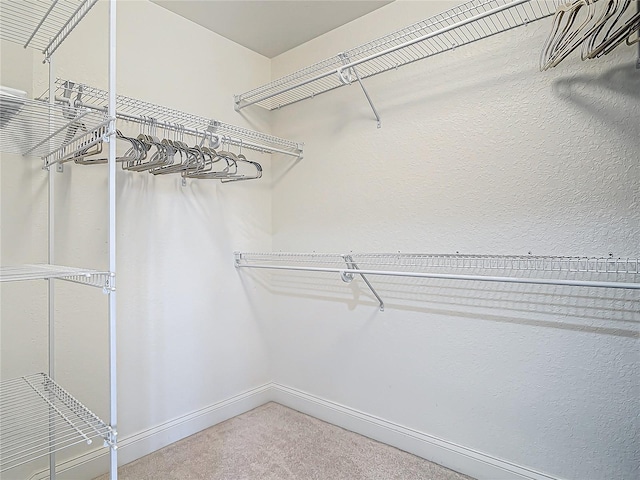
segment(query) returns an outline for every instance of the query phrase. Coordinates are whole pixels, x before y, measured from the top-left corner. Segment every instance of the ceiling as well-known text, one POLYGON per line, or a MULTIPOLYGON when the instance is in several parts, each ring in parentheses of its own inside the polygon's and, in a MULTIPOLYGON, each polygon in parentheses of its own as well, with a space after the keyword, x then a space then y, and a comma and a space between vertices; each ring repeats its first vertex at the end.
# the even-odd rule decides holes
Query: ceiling
POLYGON ((276 0, 253 1, 249 0, 151 0, 155 3, 218 34, 267 57, 272 58, 299 45, 375 10, 394 0, 290 0, 286 1, 276 0))

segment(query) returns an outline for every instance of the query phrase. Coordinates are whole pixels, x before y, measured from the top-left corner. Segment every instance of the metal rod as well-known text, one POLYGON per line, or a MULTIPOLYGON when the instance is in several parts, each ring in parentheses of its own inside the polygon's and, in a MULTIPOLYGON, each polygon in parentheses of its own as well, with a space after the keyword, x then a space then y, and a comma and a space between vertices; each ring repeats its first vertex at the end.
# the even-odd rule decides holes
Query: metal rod
MULTIPOLYGON (((359 274, 374 295, 377 299, 379 301, 380 311, 384 311, 384 303, 383 301, 371 284, 363 273, 359 273, 359 274)), ((342 258, 344 258, 347 266, 360 272, 358 265, 354 261, 351 255, 346 255, 342 258)))
MULTIPOLYGON (((116 64, 116 0, 109 0, 109 93, 108 114, 111 119, 109 127, 109 156, 108 162, 109 174, 108 178, 109 188, 109 268, 112 282, 115 282, 116 266, 116 137, 116 64)), ((109 444, 110 460, 110 480, 117 480, 118 472, 117 449, 117 382, 116 313, 116 293, 114 284, 110 284, 111 289, 108 293, 109 309, 109 397, 110 424, 112 432, 109 444)))
POLYGON ((67 37, 75 27, 84 17, 93 6, 97 0, 91 0, 92 3, 88 5, 91 2, 88 0, 80 4, 65 24, 61 27, 59 31, 56 35, 45 48, 42 52, 47 57, 53 54, 53 51, 49 52, 50 47, 56 42, 58 47, 67 37), (61 32, 70 25, 71 22, 77 14, 86 4, 88 7, 85 11, 80 17, 76 19, 74 27, 68 29, 66 33, 60 38, 58 38, 61 32))
POLYGON ((370 105, 377 120, 377 128, 381 128, 381 119, 363 83, 354 65, 353 70, 365 96, 370 105))
MULTIPOLYGON (((48 261, 49 265, 55 264, 55 170, 48 166, 48 261)), ((54 296, 55 292, 53 279, 48 279, 48 373, 50 378, 55 381, 55 311, 54 296)), ((50 480, 55 480, 56 464, 55 452, 52 447, 49 452, 49 472, 50 480)), ((49 89, 53 88, 55 80, 54 60, 53 57, 49 59, 49 89)), ((55 428, 50 421, 49 430, 50 445, 55 445, 55 428)), ((55 100, 50 94, 49 103, 51 109, 55 100)), ((50 131, 53 127, 53 120, 50 115, 50 131)), ((47 138, 52 138, 52 134, 47 138)))
POLYGON ((237 268, 251 268, 318 272, 361 274, 405 277, 477 281, 511 283, 552 285, 607 288, 640 290, 640 283, 609 282, 587 281, 552 279, 543 279, 474 275, 425 273, 421 272, 407 272, 397 271, 348 269, 315 267, 279 266, 254 264, 250 265, 244 265, 237 263, 237 268))
POLYGON ((48 17, 50 13, 56 5, 57 4, 59 0, 54 0, 47 11, 43 16, 39 23, 34 30, 23 47, 27 48, 29 44, 45 21, 48 17))

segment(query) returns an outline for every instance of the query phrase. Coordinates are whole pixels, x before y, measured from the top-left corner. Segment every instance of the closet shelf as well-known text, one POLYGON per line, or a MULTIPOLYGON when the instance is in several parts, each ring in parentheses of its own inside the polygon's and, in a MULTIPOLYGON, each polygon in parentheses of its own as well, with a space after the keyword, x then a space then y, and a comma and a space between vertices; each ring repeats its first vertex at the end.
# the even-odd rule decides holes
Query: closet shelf
POLYGON ((63 156, 72 155, 79 150, 88 148, 101 141, 108 128, 109 118, 104 112, 58 104, 51 105, 43 101, 26 99, 8 94, 0 93, 0 141, 2 152, 43 157, 51 155, 63 156))
POLYGON ((595 287, 633 289, 640 289, 640 258, 602 258, 543 256, 504 256, 444 254, 440 255, 420 254, 351 253, 347 254, 300 253, 252 253, 236 252, 235 257, 236 266, 240 268, 256 268, 340 273, 345 281, 362 274, 460 280, 595 287))
POLYGON ((8 470, 77 444, 91 444, 94 439, 102 439, 108 444, 112 443, 114 435, 111 427, 107 425, 43 372, 0 382, 0 440, 0 472, 8 470))
MULTIPOLYGON (((116 100, 117 119, 135 122, 157 130, 174 132, 178 135, 183 134, 220 139, 224 143, 265 153, 277 153, 302 158, 303 144, 200 116, 165 107, 122 95, 117 95, 116 100)), ((108 100, 108 92, 94 87, 58 78, 56 82, 56 100, 66 101, 74 105, 80 105, 100 111, 105 111, 108 100)))
POLYGON ((9 1, 0 1, 0 38, 27 47, 36 49, 49 58, 81 21, 91 8, 96 4, 98 0, 53 0, 47 1, 31 0, 9 1))
POLYGON ((113 274, 106 272, 63 266, 47 264, 28 264, 17 266, 6 266, 0 267, 0 282, 9 282, 30 280, 51 279, 59 279, 76 283, 102 288, 106 291, 111 291, 115 290, 115 278, 113 274))
POLYGON ((557 6, 563 4, 562 0, 473 0, 442 13, 332 57, 245 93, 235 96, 236 111, 253 104, 272 110, 303 100, 351 83, 360 78, 366 78, 451 50, 554 14, 557 6))

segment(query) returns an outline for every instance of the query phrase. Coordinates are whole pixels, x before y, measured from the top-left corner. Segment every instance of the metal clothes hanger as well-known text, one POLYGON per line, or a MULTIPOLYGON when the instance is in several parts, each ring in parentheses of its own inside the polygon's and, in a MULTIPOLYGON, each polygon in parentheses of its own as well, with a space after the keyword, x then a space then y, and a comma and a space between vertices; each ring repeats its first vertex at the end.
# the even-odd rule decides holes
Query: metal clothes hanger
MULTIPOLYGON (((577 39, 570 47, 565 47, 562 52, 553 60, 549 66, 549 68, 557 66, 562 61, 571 53, 581 45, 583 46, 581 53, 581 57, 584 61, 585 46, 592 42, 599 31, 603 29, 609 19, 613 17, 620 7, 620 0, 609 0, 600 3, 606 5, 601 10, 601 14, 598 19, 593 22, 592 26, 583 33, 577 39)), ((597 8, 595 2, 593 2, 593 16, 590 18, 595 18, 595 13, 597 8)))
POLYGON ((625 24, 621 26, 604 41, 599 47, 594 50, 592 58, 594 58, 609 54, 612 51, 619 45, 624 42, 630 45, 638 42, 638 40, 634 40, 630 41, 630 39, 634 34, 640 30, 640 11, 631 17, 625 24))
POLYGON ((251 175, 237 173, 230 175, 224 179, 220 179, 222 183, 226 183, 230 182, 261 178, 262 174, 262 169, 261 165, 256 162, 251 161, 246 158, 242 153, 242 140, 240 140, 239 153, 236 157, 236 167, 239 163, 245 165, 250 165, 256 169, 256 173, 251 175))
POLYGON ((612 23, 604 36, 605 39, 610 33, 612 28, 619 20, 624 13, 631 1, 632 0, 612 0, 607 3, 604 15, 595 27, 588 39, 585 39, 581 53, 581 59, 585 60, 589 58, 591 53, 596 48, 596 44, 600 35, 605 29, 608 23, 612 23), (613 18, 612 22, 609 21, 613 18))
MULTIPOLYGON (((606 26, 606 22, 602 24, 600 29, 591 37, 583 49, 582 56, 583 59, 592 59, 601 56, 606 48, 617 40, 623 33, 625 27, 629 27, 633 17, 626 22, 621 27, 620 25, 623 17, 627 11, 631 4, 631 0, 625 0, 618 3, 617 14, 609 26, 604 36, 599 41, 597 37, 603 31, 606 26)), ((623 34, 622 41, 626 38, 623 34)))
POLYGON ((220 138, 215 135, 215 142, 213 132, 209 131, 205 131, 203 134, 203 139, 200 143, 200 150, 202 154, 194 169, 190 172, 203 177, 204 173, 213 173, 215 164, 223 161, 223 157, 219 155, 215 148, 218 148, 221 144, 220 138), (209 140, 209 146, 204 146, 206 140, 209 140))
POLYGON ((594 6, 595 0, 576 0, 573 3, 559 7, 555 14, 551 32, 543 48, 540 59, 540 70, 543 71, 555 66, 567 55, 566 50, 573 51, 582 41, 579 36, 584 28, 592 21, 595 14, 595 10, 594 6), (574 27, 578 14, 586 8, 586 17, 579 26, 574 27))
MULTIPOLYGON (((234 154, 229 151, 224 150, 216 151, 210 148, 207 148, 205 157, 206 161, 195 170, 190 172, 186 172, 182 175, 188 178, 213 179, 222 179, 227 177, 236 173, 237 167, 236 158, 234 154), (216 164, 220 163, 223 167, 221 170, 215 169, 216 164)), ((222 144, 222 148, 224 148, 224 143, 226 139, 223 136, 222 144)))
MULTIPOLYGON (((131 162, 127 164, 123 164, 123 169, 134 171, 145 171, 163 165, 167 160, 167 146, 161 143, 159 139, 155 135, 156 133, 157 121, 150 117, 144 117, 149 130, 149 134, 142 133, 138 135, 137 139, 141 142, 147 152, 153 147, 157 149, 146 162, 142 159, 135 162, 131 162)), ((144 159, 148 158, 148 152, 147 154, 144 159)), ((145 124, 143 121, 143 128, 145 124)))
POLYGON ((227 183, 237 181, 241 181, 254 179, 258 179, 262 177, 262 171, 263 173, 262 166, 258 163, 244 158, 241 162, 252 165, 256 169, 256 173, 252 175, 243 174, 230 177, 221 180, 222 183, 227 183))
MULTIPOLYGON (((125 141, 131 144, 131 147, 125 152, 123 156, 116 157, 116 162, 127 162, 137 160, 139 152, 137 145, 137 140, 124 136, 120 130, 116 130, 116 139, 125 141)), ((95 158, 93 156, 102 152, 102 142, 101 142, 97 151, 90 153, 84 151, 78 156, 74 158, 74 163, 82 165, 89 165, 104 164, 108 163, 108 158, 95 158)))

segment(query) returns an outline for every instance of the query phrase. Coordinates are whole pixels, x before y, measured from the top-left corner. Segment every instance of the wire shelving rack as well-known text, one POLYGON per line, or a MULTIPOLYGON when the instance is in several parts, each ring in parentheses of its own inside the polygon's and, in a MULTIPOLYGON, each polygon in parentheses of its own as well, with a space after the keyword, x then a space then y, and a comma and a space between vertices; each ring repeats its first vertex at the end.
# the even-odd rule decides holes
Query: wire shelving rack
POLYGON ((4 152, 27 156, 36 156, 45 158, 51 155, 64 156, 73 155, 82 148, 88 148, 102 140, 108 129, 110 117, 104 112, 60 104, 52 105, 44 101, 25 99, 0 93, 0 143, 4 152))
MULTIPOLYGON (((303 144, 271 135, 255 131, 216 120, 151 103, 123 95, 116 95, 116 119, 134 122, 154 128, 160 131, 170 131, 179 134, 187 134, 199 137, 215 137, 224 143, 268 154, 275 153, 301 158, 303 151, 303 144)), ((99 111, 105 111, 109 93, 101 89, 91 86, 62 79, 57 79, 56 84, 56 100, 70 102, 70 104, 99 111)))
MULTIPOLYGON (((54 174, 50 168, 48 178, 49 218, 48 233, 49 237, 48 254, 49 264, 0 268, 0 282, 48 279, 48 374, 39 373, 0 382, 0 477, 10 476, 15 468, 42 457, 49 457, 49 478, 56 478, 56 452, 101 438, 109 449, 111 480, 117 479, 116 427, 115 322, 115 148, 109 148, 110 165, 109 182, 109 273, 54 265, 54 174), (54 278, 102 288, 109 298, 109 414, 111 426, 106 424, 55 382, 54 303, 54 278)), ((78 152, 103 142, 115 134, 113 108, 100 111, 66 103, 48 102, 23 98, 23 92, 2 88, 0 92, 0 151, 27 156, 41 156, 48 167, 50 157, 75 156, 78 152)), ((0 39, 19 44, 26 48, 39 50, 49 62, 50 87, 54 78, 51 57, 97 2, 97 0, 0 0, 0 39)), ((109 0, 109 88, 115 90, 115 44, 116 0, 109 0)))
MULTIPOLYGON (((52 153, 59 155, 74 155, 82 148, 96 144, 98 139, 102 139, 108 128, 109 118, 104 112, 89 111, 68 106, 52 105, 36 100, 24 99, 2 93, 0 97, 0 138, 1 151, 9 153, 45 157, 52 153)), ((42 52, 45 60, 49 59, 97 2, 97 0, 22 0, 18 1, 0 1, 0 39, 42 52)))
POLYGON ((90 286, 98 287, 107 290, 114 290, 114 279, 112 273, 73 267, 45 264, 24 264, 17 266, 4 266, 0 267, 0 282, 9 282, 33 280, 59 279, 90 286))
POLYGON ((94 439, 101 439, 108 444, 112 442, 112 428, 104 423, 93 413, 44 373, 38 373, 4 381, 0 385, 0 451, 0 473, 77 444, 91 444, 94 439))
POLYGON ((339 54, 247 92, 235 96, 236 111, 254 104, 270 110, 277 109, 305 99, 311 98, 339 87, 418 61, 532 22, 553 15, 563 0, 472 0, 461 5, 392 33, 339 54))
POLYGON ((97 2, 97 0, 60 0, 44 1, 32 0, 4 1, 0 2, 0 38, 19 44, 26 48, 32 48, 40 51, 47 59, 51 56, 97 2))
POLYGON ((362 278, 380 303, 380 310, 384 309, 384 303, 365 275, 494 282, 640 290, 640 258, 534 256, 435 254, 385 253, 269 253, 235 252, 235 264, 237 268, 246 268, 336 273, 346 282, 352 281, 356 275, 362 278))

